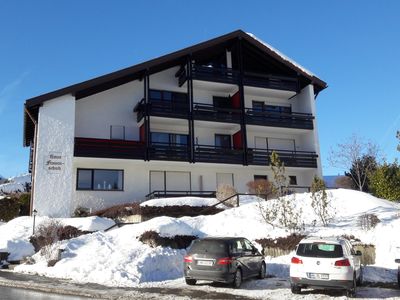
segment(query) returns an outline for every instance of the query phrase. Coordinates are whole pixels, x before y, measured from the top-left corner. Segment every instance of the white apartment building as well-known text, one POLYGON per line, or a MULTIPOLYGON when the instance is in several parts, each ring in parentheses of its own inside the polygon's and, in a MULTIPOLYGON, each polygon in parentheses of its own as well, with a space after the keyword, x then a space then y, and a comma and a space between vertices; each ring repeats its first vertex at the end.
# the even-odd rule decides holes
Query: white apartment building
POLYGON ((24 146, 31 147, 30 168, 33 180, 32 203, 31 209, 36 209, 39 215, 58 217, 70 216, 78 206, 97 209, 117 204, 143 200, 147 197, 186 195, 209 195, 221 183, 231 184, 241 193, 247 192, 247 183, 256 178, 272 179, 268 158, 274 149, 285 164, 292 186, 300 188, 310 186, 313 176, 322 176, 316 116, 315 99, 319 92, 327 87, 326 83, 270 46, 250 34, 239 30, 234 32, 125 69, 26 100, 24 119, 24 146))

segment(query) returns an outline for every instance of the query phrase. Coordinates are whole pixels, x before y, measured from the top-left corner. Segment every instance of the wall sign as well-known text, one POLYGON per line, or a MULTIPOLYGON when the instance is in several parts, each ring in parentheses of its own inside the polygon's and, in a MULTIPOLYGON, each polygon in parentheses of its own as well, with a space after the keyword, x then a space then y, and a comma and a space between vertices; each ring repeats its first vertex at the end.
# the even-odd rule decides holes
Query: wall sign
POLYGON ((48 153, 50 154, 45 157, 44 167, 47 171, 49 173, 54 173, 58 174, 63 172, 64 168, 64 157, 62 153, 63 152, 50 152, 48 153))

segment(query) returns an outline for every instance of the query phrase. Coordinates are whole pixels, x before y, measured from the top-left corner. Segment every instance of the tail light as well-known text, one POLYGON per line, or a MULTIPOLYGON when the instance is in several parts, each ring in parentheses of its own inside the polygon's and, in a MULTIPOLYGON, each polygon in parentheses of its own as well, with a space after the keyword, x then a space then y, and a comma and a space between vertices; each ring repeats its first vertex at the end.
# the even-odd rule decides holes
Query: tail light
POLYGON ((344 260, 339 260, 335 262, 335 266, 346 267, 350 266, 350 261, 347 259, 342 259, 344 260))
POLYGON ((217 264, 220 265, 228 265, 232 263, 233 261, 234 260, 230 257, 226 257, 218 259, 217 264))
POLYGON ((303 261, 297 257, 292 257, 291 262, 293 264, 303 264, 303 261))
POLYGON ((187 254, 184 258, 184 262, 189 263, 193 262, 193 260, 192 256, 188 255, 187 254))

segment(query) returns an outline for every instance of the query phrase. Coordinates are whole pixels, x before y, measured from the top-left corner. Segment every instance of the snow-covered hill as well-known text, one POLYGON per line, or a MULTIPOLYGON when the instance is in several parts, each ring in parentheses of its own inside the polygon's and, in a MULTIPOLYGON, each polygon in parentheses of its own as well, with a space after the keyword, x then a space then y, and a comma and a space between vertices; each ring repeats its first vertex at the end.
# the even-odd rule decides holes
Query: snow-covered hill
POLYGON ((24 174, 22 175, 9 178, 8 177, 7 183, 4 183, 0 182, 0 196, 5 193, 22 192, 26 191, 26 185, 31 183, 31 175, 29 174, 24 174))
MULTIPOLYGON (((62 242, 59 246, 66 249, 62 255, 62 260, 53 267, 47 267, 45 260, 37 254, 33 257, 38 261, 33 265, 21 265, 15 269, 19 272, 30 272, 53 277, 73 279, 80 282, 93 282, 107 285, 120 286, 151 285, 160 284, 173 285, 182 283, 182 264, 185 251, 166 248, 152 248, 138 241, 137 237, 146 231, 153 230, 164 236, 184 235, 211 236, 244 236, 252 240, 260 238, 285 236, 289 233, 283 229, 270 226, 265 223, 260 215, 259 202, 253 197, 246 197, 240 201, 246 203, 237 208, 228 209, 216 215, 178 218, 160 217, 135 225, 129 225, 107 232, 98 232, 62 242)), ((399 204, 376 198, 370 195, 355 191, 340 189, 329 191, 334 217, 329 226, 324 228, 319 222, 314 222, 317 218, 311 207, 310 193, 297 194, 293 200, 298 208, 302 208, 306 234, 324 236, 353 235, 364 243, 374 244, 376 248, 376 264, 366 268, 365 279, 372 281, 396 281, 396 266, 394 258, 400 258, 400 237, 398 233, 400 227, 399 204), (357 218, 364 213, 374 213, 382 221, 374 228, 367 231, 359 228, 357 218)), ((16 219, 6 224, 0 225, 0 247, 7 247, 7 242, 20 243, 26 241, 27 235, 15 235, 15 229, 21 224, 30 222, 28 217, 16 219)), ((267 257, 268 272, 272 275, 283 278, 288 276, 289 255, 276 258, 267 257)), ((261 205, 274 205, 275 200, 269 200, 261 205)))

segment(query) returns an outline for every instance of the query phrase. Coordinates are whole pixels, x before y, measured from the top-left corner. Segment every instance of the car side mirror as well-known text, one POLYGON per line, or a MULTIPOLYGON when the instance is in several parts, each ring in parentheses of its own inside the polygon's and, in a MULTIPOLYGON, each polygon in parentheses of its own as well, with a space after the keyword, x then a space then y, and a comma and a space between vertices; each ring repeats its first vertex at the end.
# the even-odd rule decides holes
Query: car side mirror
POLYGON ((362 256, 362 252, 359 250, 356 251, 356 256, 362 256))
POLYGON ((252 247, 252 253, 253 255, 258 253, 258 249, 254 247, 252 247))
POLYGON ((395 259, 395 263, 400 263, 400 259, 395 259))

